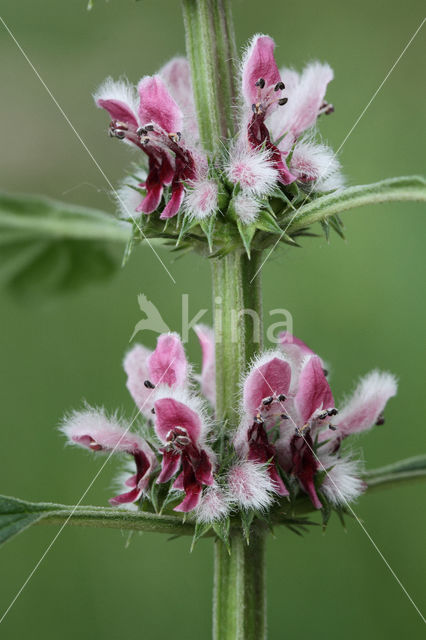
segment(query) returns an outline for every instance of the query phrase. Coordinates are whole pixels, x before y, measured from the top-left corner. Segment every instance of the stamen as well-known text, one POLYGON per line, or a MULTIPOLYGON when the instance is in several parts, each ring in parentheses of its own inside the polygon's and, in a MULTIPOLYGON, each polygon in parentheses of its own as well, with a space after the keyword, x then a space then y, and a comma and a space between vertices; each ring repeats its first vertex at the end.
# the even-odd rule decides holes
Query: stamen
POLYGON ((274 88, 274 91, 284 90, 285 88, 285 84, 281 81, 277 83, 274 88))
POLYGON ((322 420, 323 420, 330 415, 329 414, 327 410, 324 410, 317 415, 317 419, 322 420))
POLYGON ((380 426, 384 424, 385 422, 385 418, 383 414, 384 413, 381 413, 378 418, 375 424, 378 426, 380 426))
POLYGON ((145 125, 145 128, 147 132, 148 132, 154 131, 154 125, 152 124, 147 124, 149 125, 145 125))
POLYGON ((144 127, 139 127, 136 132, 138 136, 146 135, 147 133, 147 129, 144 127))
POLYGON ((149 380, 148 379, 144 381, 144 386, 149 389, 155 389, 155 385, 149 380))
POLYGON ((282 98, 278 100, 278 104, 281 106, 285 105, 288 101, 288 99, 289 98, 285 97, 283 98, 282 98))
POLYGON ((287 398, 288 397, 284 394, 279 394, 278 397, 278 401, 280 402, 284 402, 287 398))
POLYGON ((262 404, 265 406, 266 406, 270 405, 273 401, 273 396, 268 396, 270 397, 267 397, 262 400, 262 404))
POLYGON ((296 434, 299 436, 303 437, 305 431, 309 430, 310 425, 308 424, 310 423, 304 423, 306 424, 301 427, 296 427, 296 434))
POLYGON ((285 414, 281 414, 280 417, 280 418, 284 420, 288 420, 289 418, 289 416, 285 414))
POLYGON ((335 431, 336 431, 338 427, 331 424, 329 424, 328 427, 330 430, 335 431))
POLYGON ((171 141, 177 143, 180 141, 181 137, 181 132, 177 132, 173 133, 169 133, 168 136, 171 141))
POLYGON ((327 377, 329 373, 329 371, 327 369, 323 368, 323 373, 325 377, 327 377))
POLYGON ((335 408, 329 408, 327 411, 328 416, 334 416, 338 414, 338 410, 335 408))
POLYGON ((263 78, 259 78, 255 84, 255 86, 260 87, 258 88, 263 89, 265 86, 265 80, 263 78))

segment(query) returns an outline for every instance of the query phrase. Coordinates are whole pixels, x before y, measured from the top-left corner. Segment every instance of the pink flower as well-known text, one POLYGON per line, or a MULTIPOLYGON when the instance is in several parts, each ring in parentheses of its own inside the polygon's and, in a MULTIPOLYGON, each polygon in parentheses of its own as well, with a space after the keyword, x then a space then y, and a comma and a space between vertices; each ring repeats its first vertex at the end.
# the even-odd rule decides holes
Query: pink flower
POLYGON ((291 367, 278 353, 266 353, 260 358, 256 360, 244 382, 243 391, 243 406, 244 414, 242 428, 237 436, 237 447, 247 455, 248 460, 267 465, 268 472, 277 493, 284 496, 290 495, 277 469, 276 452, 272 439, 268 438, 268 431, 274 427, 276 422, 280 420, 283 411, 282 405, 288 394, 291 377, 291 367), (241 442, 241 430, 243 438, 241 442))
POLYGON ((309 183, 312 190, 321 191, 333 190, 342 186, 339 164, 330 149, 324 145, 317 145, 307 140, 299 140, 303 133, 313 128, 319 115, 333 113, 333 106, 325 101, 325 94, 328 83, 333 79, 333 73, 329 65, 316 62, 309 64, 301 75, 292 70, 284 69, 280 72, 274 58, 274 41, 268 36, 256 35, 247 49, 242 66, 242 89, 247 108, 253 110, 247 126, 247 139, 250 148, 255 151, 267 150, 270 156, 269 163, 278 173, 280 182, 287 185, 297 179, 303 183, 309 183), (291 150, 290 160, 286 161, 291 150))
POLYGON ((183 388, 187 385, 188 381, 189 368, 182 343, 177 333, 161 334, 157 342, 157 347, 153 352, 138 344, 128 352, 124 361, 124 369, 128 376, 127 386, 137 406, 144 415, 151 417, 154 401, 154 389, 156 385, 162 384, 170 387, 183 388))
POLYGON ((129 431, 129 426, 122 426, 116 417, 108 418, 104 410, 88 407, 83 411, 79 412, 75 411, 65 419, 61 429, 72 444, 87 448, 93 451, 126 453, 133 457, 136 465, 136 473, 125 481, 130 490, 109 500, 111 504, 118 505, 137 501, 148 486, 151 475, 157 465, 157 459, 150 446, 138 435, 129 431))
POLYGON ((274 482, 278 493, 285 495, 289 494, 279 474, 280 467, 288 476, 296 478, 300 486, 309 496, 315 508, 321 508, 322 504, 317 492, 316 478, 318 472, 324 470, 321 459, 325 456, 330 467, 339 461, 340 465, 324 486, 324 493, 331 501, 338 502, 339 482, 342 495, 355 495, 363 486, 360 480, 353 477, 355 467, 339 457, 340 443, 346 436, 369 428, 374 424, 382 421, 382 413, 388 399, 396 394, 396 380, 391 374, 374 371, 361 381, 353 396, 341 411, 337 412, 322 360, 301 341, 286 334, 281 335, 281 352, 268 352, 255 361, 243 384, 243 420, 235 439, 235 445, 241 457, 261 463, 267 463, 270 476, 274 482), (335 456, 331 463, 329 457, 335 456))
POLYGON ((268 36, 258 35, 253 38, 246 52, 242 66, 242 89, 247 106, 252 109, 253 113, 248 125, 247 132, 249 145, 254 150, 261 148, 267 150, 270 155, 272 165, 278 172, 280 181, 284 184, 289 184, 296 179, 288 169, 281 153, 277 147, 271 140, 270 134, 264 119, 278 106, 286 105, 287 99, 281 95, 285 87, 276 64, 273 53, 275 46, 274 41, 268 36))
POLYGON ((155 411, 155 431, 159 439, 164 445, 160 450, 163 456, 162 461, 162 470, 156 482, 160 483, 167 482, 181 469, 173 485, 174 489, 185 490, 185 498, 174 510, 186 512, 190 511, 199 505, 203 486, 211 486, 213 482, 213 470, 214 458, 213 453, 205 444, 207 425, 199 402, 183 394, 167 395, 161 395, 154 403, 155 411))
MULTIPOLYGON (((196 176, 194 157, 181 138, 184 116, 178 104, 171 94, 161 76, 155 75, 142 78, 138 86, 138 99, 135 90, 125 81, 114 82, 110 78, 102 85, 94 96, 96 104, 108 112, 112 120, 110 124, 110 135, 135 145, 147 155, 149 167, 148 175, 145 182, 139 185, 146 190, 146 195, 138 207, 138 211, 149 214, 159 207, 165 186, 171 185, 171 196, 161 214, 161 220, 175 216, 179 210, 184 196, 184 181, 193 180, 196 176)), ((180 98, 190 89, 190 81, 188 77, 184 90, 183 82, 172 84, 172 91, 180 98)), ((175 60, 175 69, 180 68, 180 75, 188 73, 187 66, 175 60)), ((171 77, 170 70, 168 66, 162 71, 170 83, 171 77)))

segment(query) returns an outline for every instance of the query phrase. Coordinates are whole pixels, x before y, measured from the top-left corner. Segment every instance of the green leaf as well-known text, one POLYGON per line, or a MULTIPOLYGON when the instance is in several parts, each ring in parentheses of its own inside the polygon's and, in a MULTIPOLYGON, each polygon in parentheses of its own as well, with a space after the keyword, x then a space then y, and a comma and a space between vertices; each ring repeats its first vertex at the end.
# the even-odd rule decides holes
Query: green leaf
POLYGON ((366 471, 363 475, 363 478, 368 485, 368 489, 367 493, 379 488, 393 487, 402 483, 412 482, 422 480, 426 480, 426 455, 420 455, 418 456, 402 460, 392 464, 373 470, 366 471))
POLYGON ((264 231, 273 233, 282 234, 282 230, 275 219, 270 213, 265 210, 261 210, 258 215, 256 219, 254 224, 255 224, 257 228, 264 231))
POLYGON ((198 540, 211 530, 213 524, 209 523, 203 523, 197 522, 195 525, 195 529, 191 545, 190 551, 192 552, 198 540))
POLYGON ((289 225, 289 234, 300 228, 331 217, 342 212, 356 207, 394 201, 426 201, 426 180, 419 176, 412 176, 387 179, 376 183, 352 187, 336 192, 318 197, 311 202, 301 206, 296 214, 289 214, 281 221, 289 225))
POLYGON ((245 224, 239 219, 237 221, 237 227, 245 249, 247 254, 248 258, 250 258, 251 245, 254 235, 256 231, 256 223, 250 224, 249 225, 245 224))
POLYGON ((200 221, 200 226, 205 235, 207 239, 210 253, 213 249, 213 235, 216 221, 216 217, 213 213, 205 220, 200 221))
POLYGON ((34 503, 7 496, 0 496, 0 545, 30 526, 39 523, 47 523, 59 525, 75 525, 95 527, 103 527, 127 530, 154 532, 182 535, 192 535, 194 531, 194 525, 190 523, 183 523, 178 516, 162 516, 150 513, 127 511, 121 509, 86 506, 75 507, 48 503, 34 503))
POLYGON ((14 291, 23 294, 34 293, 38 294, 76 288, 90 282, 110 275, 118 265, 110 250, 109 243, 126 243, 130 237, 131 227, 127 222, 120 222, 111 215, 97 210, 59 202, 38 196, 0 194, 0 277, 14 291))

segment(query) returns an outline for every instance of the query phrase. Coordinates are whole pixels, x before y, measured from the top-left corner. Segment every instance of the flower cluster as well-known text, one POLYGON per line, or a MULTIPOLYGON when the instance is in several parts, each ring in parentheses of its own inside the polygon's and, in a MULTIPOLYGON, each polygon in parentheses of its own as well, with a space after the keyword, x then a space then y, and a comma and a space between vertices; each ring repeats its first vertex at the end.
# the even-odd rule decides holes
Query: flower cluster
POLYGON ((199 324, 195 329, 202 347, 203 361, 201 376, 194 375, 188 362, 179 335, 172 333, 161 335, 153 352, 137 344, 126 356, 124 362, 128 388, 138 408, 137 419, 130 424, 114 416, 108 417, 104 410, 87 407, 66 417, 61 428, 71 443, 96 451, 118 453, 134 460, 134 468, 125 478, 123 491, 109 501, 115 505, 133 505, 146 509, 191 512, 198 522, 212 523, 226 519, 233 514, 262 513, 265 518, 274 505, 310 499, 312 509, 343 508, 363 492, 364 487, 358 462, 345 452, 342 444, 347 437, 383 423, 383 411, 388 400, 396 394, 396 379, 389 373, 373 371, 361 380, 352 396, 338 409, 335 404, 323 360, 298 339, 286 333, 280 334, 280 344, 276 350, 265 352, 253 361, 242 381, 239 426, 232 432, 215 412, 215 367, 213 330, 199 324))
POLYGON ((223 224, 249 249, 251 245, 262 249, 274 241, 274 234, 282 234, 288 225, 289 218, 298 205, 323 193, 339 189, 343 184, 340 166, 331 149, 324 144, 315 141, 315 126, 319 115, 333 113, 333 106, 325 100, 327 86, 334 76, 329 65, 316 62, 310 63, 301 74, 286 68, 279 70, 274 58, 274 41, 268 36, 256 34, 244 54, 241 63, 238 126, 235 134, 230 140, 221 140, 220 152, 208 155, 200 145, 189 65, 185 58, 174 58, 155 75, 143 77, 136 89, 125 80, 115 82, 109 77, 94 96, 97 105, 107 111, 111 118, 109 134, 140 150, 137 162, 117 193, 121 216, 135 223, 135 237, 148 236, 169 237, 184 246, 185 240, 205 247, 206 238, 211 251, 227 251, 221 244, 223 224))

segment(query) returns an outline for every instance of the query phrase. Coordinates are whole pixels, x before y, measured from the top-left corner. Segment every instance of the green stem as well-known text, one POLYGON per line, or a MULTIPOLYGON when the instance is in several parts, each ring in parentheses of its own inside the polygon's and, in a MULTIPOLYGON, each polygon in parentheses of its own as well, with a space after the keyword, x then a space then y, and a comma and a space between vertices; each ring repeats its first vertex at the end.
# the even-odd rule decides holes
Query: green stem
POLYGON ((265 576, 265 531, 256 528, 252 533, 249 546, 239 531, 231 535, 231 554, 221 542, 215 541, 215 572, 214 595, 213 640, 262 640, 266 638, 266 599, 265 576))
POLYGON ((183 0, 183 10, 186 36, 187 54, 190 62, 194 95, 201 141, 207 151, 216 152, 220 150, 221 138, 228 137, 234 133, 234 114, 233 109, 235 74, 234 65, 236 57, 235 48, 235 39, 230 15, 229 0, 183 0))
POLYGON ((262 311, 260 278, 256 278, 250 283, 257 271, 261 262, 261 252, 253 252, 250 261, 243 251, 235 251, 220 259, 212 260, 215 319, 216 359, 217 415, 220 419, 228 421, 230 426, 237 426, 238 414, 238 394, 241 377, 248 363, 262 345, 262 311))
MULTIPOLYGON (((261 262, 261 252, 254 252, 249 260, 244 252, 233 252, 220 259, 213 261, 213 288, 215 304, 216 374, 217 417, 221 422, 225 421, 229 430, 238 426, 238 401, 241 377, 248 363, 262 344, 261 280, 257 277, 251 285, 251 281, 261 262)), ((262 640, 266 633, 264 533, 258 526, 253 528, 248 546, 239 528, 232 533, 230 555, 225 544, 218 539, 215 543, 215 574, 213 612, 213 640, 262 640)))

